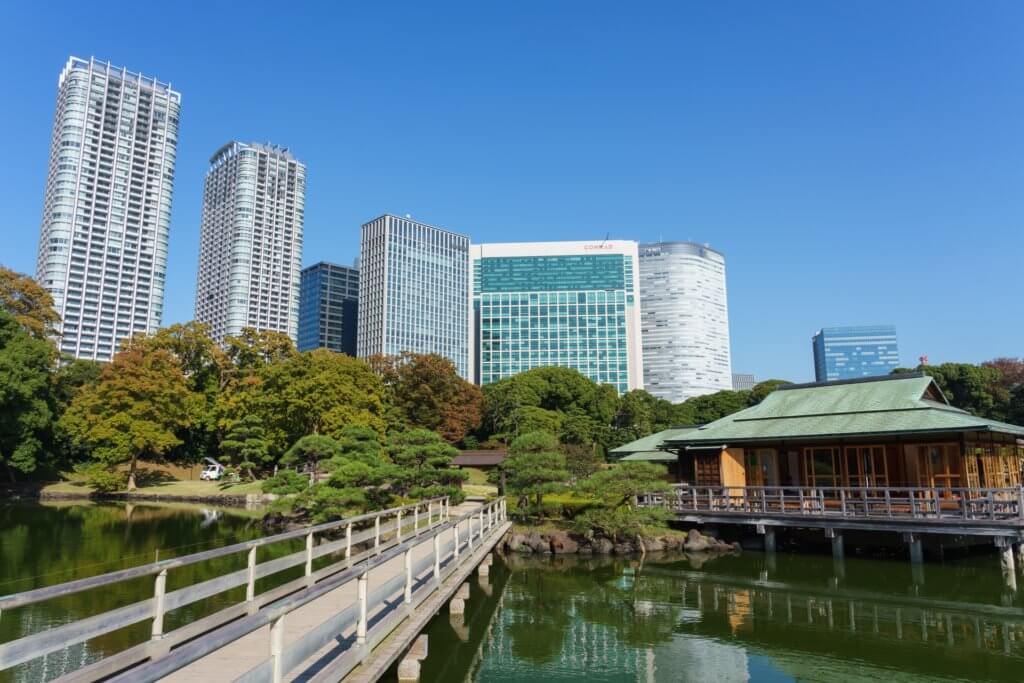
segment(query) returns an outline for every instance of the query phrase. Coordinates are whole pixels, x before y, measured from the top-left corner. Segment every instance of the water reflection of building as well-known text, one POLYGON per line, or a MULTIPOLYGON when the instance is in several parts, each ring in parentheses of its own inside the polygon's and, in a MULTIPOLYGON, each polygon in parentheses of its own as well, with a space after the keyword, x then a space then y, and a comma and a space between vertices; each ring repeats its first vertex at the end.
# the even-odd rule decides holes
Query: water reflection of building
POLYGON ((653 680, 657 683, 702 683, 710 681, 721 683, 733 683, 751 680, 747 663, 747 653, 742 647, 726 644, 703 638, 684 635, 677 635, 670 643, 653 647, 653 680))

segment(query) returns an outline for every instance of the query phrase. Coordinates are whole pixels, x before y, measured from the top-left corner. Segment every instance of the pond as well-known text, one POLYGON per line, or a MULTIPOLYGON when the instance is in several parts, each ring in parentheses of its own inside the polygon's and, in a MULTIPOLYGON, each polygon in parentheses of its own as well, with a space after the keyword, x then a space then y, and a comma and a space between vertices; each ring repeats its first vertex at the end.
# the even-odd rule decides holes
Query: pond
MULTIPOLYGON (((262 535, 257 512, 184 504, 97 504, 76 501, 0 504, 0 596, 135 566, 246 540, 262 535)), ((0 613, 0 642, 5 642, 80 618, 152 596, 153 578, 144 578, 0 613)), ((149 622, 123 629, 0 673, 0 682, 50 680, 102 656, 148 639, 149 622)), ((189 584, 245 564, 245 556, 223 558, 171 572, 167 588, 189 584)), ((244 588, 196 603, 168 615, 169 628, 244 597, 244 588)))
POLYGON ((746 553, 740 556, 649 556, 645 559, 510 557, 496 561, 487 580, 473 576, 465 619, 442 613, 428 626, 429 656, 424 663, 423 681, 479 682, 584 681, 590 683, 706 681, 910 681, 958 680, 1020 681, 1024 676, 1024 612, 1016 596, 1005 594, 997 560, 992 555, 925 565, 924 583, 916 583, 908 563, 892 560, 849 559, 838 569, 829 556, 746 553))

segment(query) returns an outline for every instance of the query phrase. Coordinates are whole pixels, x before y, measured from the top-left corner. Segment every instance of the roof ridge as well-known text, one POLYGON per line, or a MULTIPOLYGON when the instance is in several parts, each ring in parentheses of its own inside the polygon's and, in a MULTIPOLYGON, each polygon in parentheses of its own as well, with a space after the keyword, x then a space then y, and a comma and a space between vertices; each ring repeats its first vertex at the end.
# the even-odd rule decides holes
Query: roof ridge
POLYGON ((896 373, 888 375, 884 375, 847 379, 818 382, 811 382, 795 384, 787 384, 778 386, 774 391, 787 391, 796 389, 845 385, 852 384, 868 383, 929 377, 924 371, 911 371, 913 372, 896 373))
MULTIPOLYGON (((873 410, 864 410, 833 412, 811 413, 803 413, 760 417, 740 418, 735 418, 732 422, 749 422, 812 417, 821 417, 843 415, 852 415, 881 413, 904 412, 923 410, 941 409, 937 407, 928 406, 913 406, 915 407, 888 408, 873 410)), ((949 411, 954 412, 970 414, 965 411, 949 411)))

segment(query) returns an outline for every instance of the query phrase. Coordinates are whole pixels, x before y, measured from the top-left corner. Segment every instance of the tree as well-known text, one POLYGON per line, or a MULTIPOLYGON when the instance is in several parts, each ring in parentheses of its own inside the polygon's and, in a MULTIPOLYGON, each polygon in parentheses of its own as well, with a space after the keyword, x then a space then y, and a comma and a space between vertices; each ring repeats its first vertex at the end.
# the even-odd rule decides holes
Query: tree
POLYGON ((60 317, 54 309, 51 295, 31 277, 16 272, 0 265, 0 308, 12 315, 17 323, 36 339, 46 339, 55 335, 55 328, 60 322, 60 317))
POLYGON ((1024 384, 1024 358, 999 357, 982 363, 982 367, 991 368, 997 370, 1000 374, 999 384, 1008 390, 1012 390, 1024 384))
POLYGON ((380 434, 384 434, 384 390, 380 379, 365 362, 340 353, 319 349, 290 356, 279 362, 269 364, 260 369, 258 383, 247 400, 264 420, 273 455, 281 456, 286 448, 303 436, 314 434, 324 434, 336 437, 347 427, 355 425, 368 427, 380 434))
POLYGON ((238 336, 227 336, 224 341, 224 352, 233 367, 239 371, 254 371, 271 364, 287 360, 295 356, 297 352, 291 338, 285 333, 269 330, 257 330, 251 327, 244 327, 238 336))
POLYGON ((392 488, 396 494, 419 499, 448 496, 456 503, 461 502, 463 495, 459 484, 467 478, 466 472, 451 468, 451 460, 459 453, 438 434, 427 429, 414 429, 409 431, 392 434, 388 440, 386 449, 394 468, 394 480, 392 488))
MULTIPOLYGON (((85 388, 96 384, 99 380, 103 365, 96 361, 84 359, 75 359, 59 367, 52 376, 52 388, 54 419, 64 414, 76 396, 85 388)), ((75 447, 69 437, 63 430, 59 421, 55 421, 53 433, 53 454, 55 459, 66 465, 88 460, 88 451, 75 447)))
POLYGON ((578 486, 581 492, 594 496, 602 501, 602 506, 581 513, 577 519, 577 527, 584 531, 595 530, 602 532, 617 540, 624 536, 638 536, 648 527, 665 525, 671 513, 662 508, 643 508, 639 506, 639 497, 648 493, 667 493, 671 488, 666 479, 667 470, 662 466, 652 463, 636 461, 618 463, 613 468, 596 472, 578 486))
POLYGON ((761 402, 772 392, 781 386, 792 383, 785 380, 775 379, 770 379, 758 383, 751 389, 749 399, 750 405, 755 405, 761 402))
POLYGON ((245 471, 251 480, 255 480, 255 470, 264 470, 269 463, 269 451, 261 418, 254 414, 249 414, 234 423, 227 433, 220 445, 221 450, 227 457, 232 464, 245 471))
POLYGON ((5 311, 0 311, 0 455, 11 481, 15 481, 15 471, 25 474, 33 472, 42 458, 54 416, 51 406, 51 369, 56 356, 53 344, 29 333, 18 321, 16 317, 5 311))
POLYGON ((596 446, 592 444, 578 444, 570 443, 561 445, 561 450, 565 456, 567 469, 571 476, 571 481, 579 481, 585 479, 600 469, 604 461, 596 452, 596 446))
POLYGON ((374 356, 368 361, 384 382, 387 403, 391 407, 389 421, 392 428, 405 429, 422 428, 437 432, 450 443, 456 443, 481 424, 483 395, 478 387, 459 376, 453 361, 438 354, 403 353, 397 356, 374 356))
MULTIPOLYGON (((573 369, 561 367, 541 367, 529 370, 484 387, 485 409, 483 428, 488 434, 507 442, 519 435, 535 430, 543 424, 548 432, 557 424, 557 436, 564 437, 563 429, 566 423, 566 416, 586 417, 590 419, 589 425, 609 426, 618 409, 619 399, 615 388, 610 385, 600 385, 573 369)), ((603 430, 598 433, 587 435, 576 431, 571 434, 571 439, 608 445, 604 440, 610 436, 610 432, 603 430)), ((576 428, 583 423, 574 420, 571 425, 576 428)))
POLYGON ((341 454, 340 444, 336 440, 329 436, 317 434, 303 436, 286 452, 282 459, 282 463, 288 465, 296 463, 305 463, 310 469, 310 478, 312 482, 316 482, 319 469, 319 463, 326 461, 341 454))
POLYGON ((128 490, 136 488, 136 472, 138 459, 145 456, 161 458, 182 442, 178 432, 188 427, 193 408, 194 395, 189 391, 185 377, 177 360, 170 352, 163 350, 144 352, 136 348, 119 352, 103 370, 97 384, 82 388, 60 420, 62 427, 76 446, 90 451, 94 459, 108 468, 128 462, 128 490))
POLYGON ((739 391, 724 390, 711 394, 694 397, 687 400, 683 405, 692 415, 692 424, 706 424, 749 407, 751 403, 751 391, 743 390, 739 391))
POLYGON ((509 445, 509 455, 500 466, 506 477, 506 487, 508 491, 519 496, 518 508, 526 515, 531 496, 538 514, 542 509, 543 495, 561 490, 571 476, 567 469, 565 456, 558 451, 558 441, 552 434, 544 432, 529 432, 519 436, 509 445))
POLYGON ((938 366, 924 365, 918 366, 917 370, 922 371, 931 376, 951 404, 979 416, 999 420, 1006 419, 1012 393, 1003 385, 1001 371, 993 367, 980 366, 964 363, 944 363, 938 366))

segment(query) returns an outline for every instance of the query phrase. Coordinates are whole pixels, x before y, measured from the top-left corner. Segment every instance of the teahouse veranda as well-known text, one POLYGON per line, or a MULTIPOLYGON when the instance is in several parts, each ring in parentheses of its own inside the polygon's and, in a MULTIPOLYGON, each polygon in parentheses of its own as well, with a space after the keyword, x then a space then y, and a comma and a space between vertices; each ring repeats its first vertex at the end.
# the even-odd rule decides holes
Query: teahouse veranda
POLYGON ((1024 427, 982 418, 952 406, 932 379, 920 372, 853 380, 781 386, 759 404, 705 425, 672 428, 612 450, 624 460, 646 460, 667 463, 672 478, 679 483, 715 487, 811 487, 823 492, 844 487, 868 488, 917 487, 932 489, 940 496, 966 495, 963 489, 1019 487, 1024 456, 1024 427))

